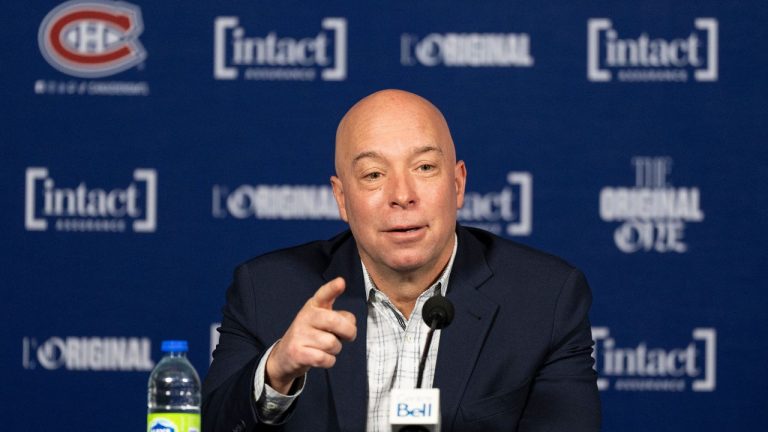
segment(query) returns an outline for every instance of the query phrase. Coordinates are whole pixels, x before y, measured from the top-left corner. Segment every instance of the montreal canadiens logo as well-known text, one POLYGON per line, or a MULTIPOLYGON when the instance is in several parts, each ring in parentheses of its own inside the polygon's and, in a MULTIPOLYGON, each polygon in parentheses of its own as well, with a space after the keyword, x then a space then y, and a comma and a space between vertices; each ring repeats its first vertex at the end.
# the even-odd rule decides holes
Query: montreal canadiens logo
POLYGON ((64 3, 52 10, 43 20, 39 28, 38 39, 40 50, 47 62, 63 73, 82 78, 98 78, 113 75, 141 63, 146 57, 146 52, 137 38, 143 30, 140 9, 136 6, 123 2, 85 1, 77 0, 64 3))

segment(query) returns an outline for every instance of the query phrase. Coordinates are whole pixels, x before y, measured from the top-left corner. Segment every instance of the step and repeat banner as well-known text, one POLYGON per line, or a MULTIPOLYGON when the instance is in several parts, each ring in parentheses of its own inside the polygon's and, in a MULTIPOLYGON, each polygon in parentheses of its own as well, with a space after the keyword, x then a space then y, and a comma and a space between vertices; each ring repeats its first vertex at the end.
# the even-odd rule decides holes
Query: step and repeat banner
POLYGON ((330 188, 335 128, 343 113, 357 100, 378 89, 401 88, 425 96, 444 111, 469 174, 466 200, 459 221, 561 256, 585 271, 595 295, 591 317, 606 431, 745 431, 762 429, 768 404, 768 300, 764 278, 768 221, 767 35, 768 3, 753 2, 461 1, 317 2, 235 0, 188 2, 44 1, 6 3, 3 24, 0 185, 2 193, 2 310, 3 430, 142 430, 145 426, 147 378, 160 356, 162 339, 189 339, 191 360, 202 377, 206 374, 227 287, 235 265, 264 252, 334 235, 343 229, 330 188))

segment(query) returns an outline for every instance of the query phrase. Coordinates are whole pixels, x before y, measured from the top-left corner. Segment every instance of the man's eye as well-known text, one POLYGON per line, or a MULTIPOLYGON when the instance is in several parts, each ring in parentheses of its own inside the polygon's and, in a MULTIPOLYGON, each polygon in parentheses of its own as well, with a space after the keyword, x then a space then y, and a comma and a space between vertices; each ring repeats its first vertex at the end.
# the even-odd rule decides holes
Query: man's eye
POLYGON ((382 174, 379 172, 373 172, 366 174, 364 177, 364 179, 369 180, 376 180, 380 178, 382 174))
POLYGON ((430 164, 423 164, 418 167, 419 171, 426 172, 433 171, 435 168, 435 166, 430 164))

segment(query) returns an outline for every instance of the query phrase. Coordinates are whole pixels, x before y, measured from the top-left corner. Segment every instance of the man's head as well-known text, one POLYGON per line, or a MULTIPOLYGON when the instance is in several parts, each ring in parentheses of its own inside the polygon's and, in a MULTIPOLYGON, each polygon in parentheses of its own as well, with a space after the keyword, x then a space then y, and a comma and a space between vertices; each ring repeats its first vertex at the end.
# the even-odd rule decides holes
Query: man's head
POLYGON ((457 162, 454 145, 446 121, 438 109, 428 101, 414 94, 397 90, 384 90, 368 96, 353 106, 340 122, 336 136, 335 162, 336 174, 331 180, 341 217, 349 224, 365 266, 378 273, 392 271, 403 274, 425 270, 430 273, 441 270, 450 257, 453 246, 457 209, 462 206, 466 179, 466 169, 462 161, 457 162))

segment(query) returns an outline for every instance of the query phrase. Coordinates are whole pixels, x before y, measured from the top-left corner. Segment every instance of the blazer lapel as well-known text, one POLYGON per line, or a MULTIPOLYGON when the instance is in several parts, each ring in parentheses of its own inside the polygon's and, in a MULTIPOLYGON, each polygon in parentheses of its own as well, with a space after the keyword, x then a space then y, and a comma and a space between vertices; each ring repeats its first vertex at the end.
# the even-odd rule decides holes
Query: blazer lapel
POLYGON ((334 310, 347 310, 356 316, 357 334, 355 341, 343 344, 342 350, 337 357, 336 364, 327 371, 331 393, 336 410, 336 415, 341 430, 358 432, 364 430, 366 424, 368 391, 366 357, 367 308, 361 264, 354 240, 349 235, 333 254, 330 264, 323 275, 327 282, 341 275, 346 283, 346 290, 334 303, 334 310))
POLYGON ((440 389, 442 419, 443 431, 451 430, 458 409, 458 405, 474 368, 478 356, 484 344, 486 334, 490 328, 499 306, 477 291, 477 287, 493 275, 484 258, 485 249, 477 239, 460 226, 457 230, 459 244, 446 296, 455 306, 455 316, 450 326, 441 331, 435 375, 434 387, 440 389))

